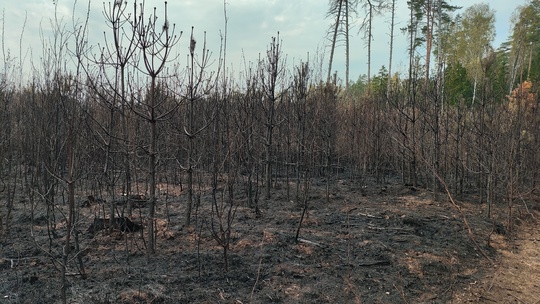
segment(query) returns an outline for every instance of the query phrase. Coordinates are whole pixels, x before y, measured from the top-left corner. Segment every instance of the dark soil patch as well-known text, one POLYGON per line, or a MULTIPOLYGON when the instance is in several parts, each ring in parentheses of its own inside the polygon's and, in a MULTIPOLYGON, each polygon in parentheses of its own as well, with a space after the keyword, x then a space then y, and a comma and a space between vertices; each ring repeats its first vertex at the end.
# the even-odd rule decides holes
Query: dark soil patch
MULTIPOLYGON (((439 202, 432 201, 430 192, 394 185, 360 187, 351 182, 338 180, 333 184, 329 201, 325 196, 324 182, 312 186, 308 213, 301 230, 299 242, 295 242, 295 233, 303 208, 286 197, 285 185, 275 192, 272 200, 263 203, 261 217, 248 207, 238 207, 234 223, 229 258, 229 271, 225 272, 221 249, 210 233, 210 196, 202 196, 194 227, 182 227, 185 196, 181 193, 167 198, 167 209, 163 201, 159 203, 157 225, 158 234, 157 253, 148 258, 142 236, 146 231, 130 232, 99 230, 93 236, 80 232, 80 252, 86 275, 81 275, 75 257, 69 264, 69 296, 72 303, 445 303, 470 299, 464 295, 475 284, 493 276, 493 267, 474 245, 457 210, 443 196, 439 202)), ((54 303, 59 301, 60 281, 58 268, 65 231, 62 220, 56 223, 56 235, 49 235, 46 228, 47 218, 43 212, 35 212, 32 230, 28 205, 20 204, 14 209, 11 231, 3 238, 0 249, 0 293, 2 303, 54 303)), ((467 216, 477 242, 493 261, 497 261, 501 256, 500 250, 506 242, 502 222, 495 217, 495 223, 484 219, 484 206, 462 200, 459 204, 467 216)), ((91 225, 99 205, 80 208, 78 226, 82 232, 91 225)), ((142 224, 144 211, 131 217, 133 223, 142 224)))

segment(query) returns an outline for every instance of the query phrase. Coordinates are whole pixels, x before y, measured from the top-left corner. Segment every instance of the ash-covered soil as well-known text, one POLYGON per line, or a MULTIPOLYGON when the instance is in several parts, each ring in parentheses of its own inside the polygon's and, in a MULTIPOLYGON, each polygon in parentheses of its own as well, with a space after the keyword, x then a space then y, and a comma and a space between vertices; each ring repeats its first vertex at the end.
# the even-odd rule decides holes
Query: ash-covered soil
MULTIPOLYGON (((200 207, 194 209, 191 226, 183 227, 187 194, 171 186, 166 194, 159 197, 156 222, 157 232, 156 254, 146 255, 146 244, 142 236, 147 231, 129 232, 101 230, 91 234, 87 230, 105 207, 97 203, 78 209, 79 248, 74 247, 68 265, 68 303, 460 303, 464 302, 483 303, 524 303, 540 290, 538 276, 533 269, 539 265, 538 259, 529 260, 518 270, 522 276, 529 272, 525 290, 512 293, 511 283, 504 280, 513 260, 524 261, 519 255, 539 251, 540 243, 532 228, 539 206, 515 206, 516 228, 512 235, 505 230, 506 206, 502 203, 493 207, 493 220, 486 219, 486 206, 477 203, 474 196, 457 202, 470 226, 474 242, 462 216, 442 192, 436 202, 431 193, 423 189, 402 186, 396 182, 383 185, 345 180, 333 180, 327 197, 325 180, 317 180, 310 184, 308 208, 296 242, 295 238, 303 208, 294 197, 297 186, 290 184, 288 197, 285 183, 278 184, 270 200, 260 199, 261 213, 257 214, 242 203, 245 199, 240 192, 234 196, 239 205, 233 219, 227 272, 224 265, 223 249, 213 236, 212 230, 218 231, 217 216, 212 217, 210 191, 201 191, 200 207), (528 241, 525 253, 519 250, 520 240, 528 241), (488 294, 494 286, 502 292, 488 294)), ((3 231, 0 249, 0 303, 55 303, 60 301, 60 269, 61 253, 66 231, 61 212, 65 212, 66 206, 56 206, 54 233, 47 229, 47 222, 52 220, 45 207, 38 204, 33 213, 29 201, 21 198, 13 210, 9 231, 3 231)), ((143 223, 147 209, 134 209, 131 219, 134 223, 143 223)), ((88 193, 80 194, 81 203, 88 193)))

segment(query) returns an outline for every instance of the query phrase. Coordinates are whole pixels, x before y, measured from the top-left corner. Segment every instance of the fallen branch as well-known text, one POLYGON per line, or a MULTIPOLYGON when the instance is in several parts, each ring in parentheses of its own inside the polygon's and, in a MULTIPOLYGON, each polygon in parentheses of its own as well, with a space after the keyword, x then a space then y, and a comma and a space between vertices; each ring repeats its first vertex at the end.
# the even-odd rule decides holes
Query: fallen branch
POLYGON ((320 244, 315 242, 300 238, 299 239, 298 237, 297 242, 300 242, 309 244, 319 247, 324 247, 320 244))
POLYGON ((368 229, 375 230, 386 230, 401 231, 412 232, 415 230, 410 228, 392 227, 378 227, 373 225, 369 225, 368 223, 367 227, 368 229))
POLYGON ((384 266, 391 265, 391 262, 388 260, 381 260, 377 261, 369 261, 363 262, 358 264, 358 266, 366 266, 364 267, 372 266, 376 266, 380 265, 384 266))
POLYGON ((447 195, 450 201, 454 207, 459 213, 461 216, 463 222, 467 229, 469 237, 478 251, 492 264, 494 263, 491 259, 480 246, 477 242, 474 236, 474 234, 465 215, 462 210, 460 206, 454 201, 453 197, 450 192, 448 187, 444 180, 433 170, 433 173, 435 176, 437 178, 444 188, 447 195))
POLYGON ((459 213, 461 217, 463 222, 467 229, 469 237, 475 247, 492 265, 494 264, 490 257, 484 251, 477 242, 475 238, 472 230, 467 219, 460 206, 454 200, 446 183, 442 177, 438 174, 433 166, 431 166, 427 160, 423 159, 426 164, 431 170, 434 175, 439 181, 443 187, 450 201, 453 206, 459 213))
POLYGON ((384 217, 372 215, 367 213, 357 213, 357 215, 359 215, 370 218, 380 219, 384 219, 384 217))

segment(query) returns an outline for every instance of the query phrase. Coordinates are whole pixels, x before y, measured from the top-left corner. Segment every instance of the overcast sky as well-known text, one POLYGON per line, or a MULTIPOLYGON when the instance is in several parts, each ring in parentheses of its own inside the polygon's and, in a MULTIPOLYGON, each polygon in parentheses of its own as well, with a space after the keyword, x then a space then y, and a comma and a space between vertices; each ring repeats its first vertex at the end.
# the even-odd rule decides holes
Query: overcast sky
MULTIPOLYGON (((324 57, 324 71, 327 67, 327 57, 329 42, 326 36, 331 20, 325 18, 328 7, 328 0, 228 0, 226 5, 228 20, 227 58, 236 73, 243 69, 242 60, 256 61, 260 54, 264 54, 271 38, 279 32, 283 51, 289 64, 305 61, 309 53, 311 59, 324 57)), ((0 0, 0 6, 3 10, 3 50, 18 62, 20 57, 24 59, 24 69, 29 69, 32 61, 39 64, 39 59, 42 54, 40 32, 46 37, 51 35, 50 19, 54 17, 55 5, 52 0, 0 0), (26 24, 22 32, 26 15, 26 24)), ((220 34, 224 29, 224 0, 168 0, 168 11, 170 22, 176 24, 177 31, 185 31, 178 45, 180 53, 188 54, 190 26, 195 26, 195 35, 199 48, 202 44, 203 32, 206 31, 208 48, 213 52, 213 58, 217 60, 220 46, 220 34)), ((382 65, 388 66, 389 26, 390 13, 378 18, 374 24, 374 35, 372 55, 372 74, 376 73, 382 65)), ((527 4, 527 0, 485 0, 496 13, 496 27, 497 35, 494 45, 495 49, 508 37, 511 24, 510 19, 517 6, 527 4)), ((398 30, 406 25, 408 14, 406 0, 397 0, 397 7, 393 71, 406 71, 407 37, 398 30)), ((362 35, 358 35, 358 25, 352 30, 351 45, 351 80, 356 80, 358 76, 367 72, 367 50, 362 35)), ((72 17, 84 20, 88 4, 87 0, 57 0, 57 13, 66 23, 66 29, 72 28, 72 17)), ((90 1, 89 23, 91 43, 103 43, 103 32, 108 30, 105 24, 103 14, 103 1, 90 1)), ((344 48, 340 47, 336 51, 333 70, 340 70, 340 78, 344 78, 344 48)), ((146 0, 146 14, 152 13, 153 7, 157 7, 158 17, 163 20, 163 0, 146 0)), ((465 8, 481 1, 469 0, 448 0, 449 3, 465 8)))

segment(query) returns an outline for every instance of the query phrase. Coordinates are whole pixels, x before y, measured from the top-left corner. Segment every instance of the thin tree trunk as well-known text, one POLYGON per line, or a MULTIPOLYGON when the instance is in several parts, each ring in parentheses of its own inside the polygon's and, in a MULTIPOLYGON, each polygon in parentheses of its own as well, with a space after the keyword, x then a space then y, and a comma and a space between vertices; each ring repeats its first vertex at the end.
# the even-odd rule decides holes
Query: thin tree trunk
MULTIPOLYGON (((106 144, 106 148, 105 163, 103 170, 103 176, 107 183, 107 189, 110 195, 114 198, 114 188, 113 183, 114 178, 108 175, 110 169, 108 165, 110 156, 111 158, 112 144, 113 138, 115 137, 113 133, 114 127, 115 116, 114 115, 114 105, 111 105, 110 112, 109 123, 109 127, 108 134, 110 135, 108 140, 106 144)), ((112 232, 113 226, 114 214, 115 208, 114 210, 115 204, 112 198, 109 204, 109 232, 112 232)))
POLYGON ((273 120, 274 112, 273 105, 271 105, 270 113, 268 120, 269 120, 267 128, 266 150, 265 169, 265 197, 268 199, 271 195, 270 188, 271 190, 272 172, 272 157, 273 135, 273 120))
POLYGON ((74 122, 70 121, 67 146, 68 162, 68 175, 67 179, 68 191, 68 212, 66 220, 66 236, 62 253, 61 278, 62 283, 61 292, 62 303, 67 303, 67 292, 68 284, 66 276, 67 274, 67 263, 68 265, 71 246, 71 234, 73 229, 75 214, 75 194, 74 161, 75 155, 74 151, 75 147, 75 141, 74 122))
MULTIPOLYGON (((443 53, 439 50, 437 57, 437 67, 436 84, 435 93, 434 118, 434 156, 434 169, 438 174, 442 174, 440 171, 440 118, 442 101, 443 75, 443 53)), ((442 1, 439 1, 437 6, 438 26, 438 32, 441 33, 442 19, 442 1)), ((433 177, 433 196, 435 201, 438 201, 439 182, 435 175, 433 177)), ((439 33, 438 38, 438 45, 441 46, 441 36, 439 33)), ((433 29, 433 22, 431 22, 431 29, 431 33, 433 29)), ((428 40, 432 41, 432 36, 430 33, 430 39, 428 40)), ((431 50, 431 41, 429 49, 431 50)), ((434 21, 434 18, 430 19, 434 21)), ((429 79, 427 79, 428 83, 429 79)))
MULTIPOLYGON (((431 57, 433 34, 432 36, 433 30, 433 26, 431 4, 431 0, 426 0, 426 50, 425 73, 425 87, 426 93, 428 89, 430 72, 431 57)), ((426 97, 427 99, 427 94, 426 97)))
POLYGON ((336 15, 336 19, 333 33, 333 37, 332 42, 330 55, 328 72, 327 79, 327 83, 330 83, 331 79, 332 70, 332 66, 334 54, 336 43, 339 26, 341 18, 342 4, 343 0, 339 0, 338 10, 336 15))
POLYGON ((346 84, 346 88, 348 92, 349 85, 349 81, 350 55, 349 31, 349 6, 350 2, 349 0, 345 0, 345 29, 346 55, 346 84))
POLYGON ((473 90, 472 105, 474 105, 476 99, 477 89, 477 81, 475 76, 474 81, 473 90))
POLYGON ((371 94, 371 51, 372 31, 373 10, 373 5, 371 2, 371 0, 367 0, 369 6, 369 10, 368 31, 368 52, 367 65, 368 69, 367 72, 367 76, 368 94, 371 94))
MULTIPOLYGON (((194 54, 195 53, 191 52, 191 65, 190 78, 189 91, 190 95, 188 115, 188 126, 189 130, 188 139, 187 174, 188 198, 185 223, 186 226, 189 226, 191 221, 191 216, 193 205, 193 167, 194 137, 194 102, 195 98, 194 93, 194 54)), ((193 32, 192 34, 192 44, 193 42, 193 32)))
POLYGON ((275 104, 277 99, 276 94, 276 89, 279 71, 280 57, 280 51, 279 36, 276 38, 272 38, 272 42, 270 46, 270 49, 267 54, 268 83, 266 85, 266 93, 268 101, 266 128, 266 138, 265 144, 266 148, 265 171, 266 184, 265 193, 267 199, 269 199, 272 180, 273 135, 275 120, 275 104))
POLYGON ((410 155, 409 164, 409 182, 415 187, 417 186, 416 171, 416 95, 416 64, 414 56, 414 52, 415 48, 414 44, 416 36, 416 25, 414 13, 414 9, 411 5, 410 10, 410 34, 409 57, 409 80, 407 84, 407 98, 411 112, 408 119, 406 119, 405 124, 411 123, 410 134, 410 139, 408 139, 408 146, 410 155))
POLYGON ((530 48, 529 61, 528 65, 527 80, 530 80, 530 74, 532 62, 533 50, 533 43, 531 42, 530 48))
POLYGON ((391 19, 390 36, 389 57, 388 71, 387 92, 387 96, 388 98, 391 89, 392 81, 392 73, 393 47, 394 37, 395 15, 395 4, 396 0, 392 0, 391 13, 391 19))
POLYGON ((149 256, 155 253, 155 243, 154 222, 156 202, 156 170, 157 136, 157 131, 155 115, 156 99, 155 101, 156 77, 152 75, 150 91, 150 119, 149 121, 151 129, 151 140, 149 152, 149 175, 150 181, 149 198, 150 202, 149 206, 147 226, 148 226, 148 241, 147 254, 149 256))

